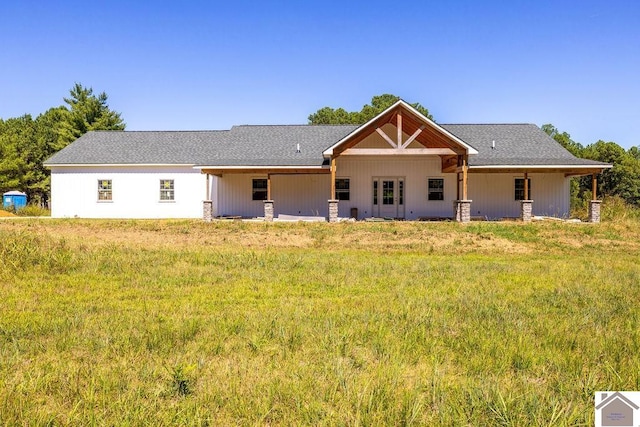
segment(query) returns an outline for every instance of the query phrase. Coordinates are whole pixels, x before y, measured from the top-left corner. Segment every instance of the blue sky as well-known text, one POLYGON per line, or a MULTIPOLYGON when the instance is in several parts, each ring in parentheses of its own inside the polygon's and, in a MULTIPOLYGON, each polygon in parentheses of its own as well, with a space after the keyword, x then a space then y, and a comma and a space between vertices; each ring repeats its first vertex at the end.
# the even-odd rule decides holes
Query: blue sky
POLYGON ((358 110, 375 95, 392 92, 409 102, 421 102, 440 123, 551 123, 585 145, 603 138, 627 148, 640 144, 640 1, 403 1, 242 1, 142 2, 122 1, 96 2, 63 0, 55 2, 9 1, 0 6, 0 117, 7 118, 29 113, 35 115, 61 103, 75 81, 108 94, 110 108, 121 112, 129 130, 165 130, 224 129, 236 124, 306 124, 308 115, 325 106, 358 110))

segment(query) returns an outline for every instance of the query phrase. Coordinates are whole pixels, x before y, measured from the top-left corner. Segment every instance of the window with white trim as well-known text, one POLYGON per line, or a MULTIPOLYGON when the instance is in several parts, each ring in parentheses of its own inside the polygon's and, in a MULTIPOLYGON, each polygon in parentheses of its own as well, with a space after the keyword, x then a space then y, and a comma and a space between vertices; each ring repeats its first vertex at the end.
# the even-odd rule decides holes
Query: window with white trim
POLYGON ((160 179, 160 201, 175 201, 174 179, 160 179))
POLYGON ((103 179, 98 179, 98 201, 112 201, 112 180, 108 179, 109 180, 103 179))
POLYGON ((428 200, 433 201, 440 201, 444 200, 444 178, 428 178, 428 200))

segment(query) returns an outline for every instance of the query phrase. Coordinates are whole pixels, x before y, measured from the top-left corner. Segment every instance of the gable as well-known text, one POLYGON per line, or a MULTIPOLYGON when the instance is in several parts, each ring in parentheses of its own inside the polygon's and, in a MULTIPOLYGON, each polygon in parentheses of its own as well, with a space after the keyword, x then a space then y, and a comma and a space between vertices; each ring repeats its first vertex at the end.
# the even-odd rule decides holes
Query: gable
POLYGON ((401 99, 384 111, 327 149, 322 153, 326 157, 336 157, 364 142, 377 132, 391 147, 399 151, 409 147, 408 141, 414 141, 419 144, 425 149, 434 149, 434 154, 438 154, 438 150, 449 150, 451 154, 464 155, 477 154, 477 150, 472 146, 429 119, 401 99), (388 132, 390 124, 395 131, 390 136, 388 132))

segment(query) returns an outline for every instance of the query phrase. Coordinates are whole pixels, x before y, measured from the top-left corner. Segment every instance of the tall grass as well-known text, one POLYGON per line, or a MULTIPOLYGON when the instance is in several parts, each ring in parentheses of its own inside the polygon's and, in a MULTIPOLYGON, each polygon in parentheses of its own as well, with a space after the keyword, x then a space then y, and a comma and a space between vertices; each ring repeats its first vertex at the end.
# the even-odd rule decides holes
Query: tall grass
POLYGON ((640 300, 637 222, 598 225, 532 224, 307 224, 281 225, 172 222, 30 220, 0 224, 0 292, 4 299, 0 315, 0 424, 135 425, 593 425, 593 394, 596 390, 640 388, 640 316, 635 303, 640 300))
MULTIPOLYGON (((611 222, 631 220, 640 220, 640 208, 636 206, 629 204, 625 200, 618 196, 608 196, 602 199, 601 212, 601 220, 604 221, 611 222)), ((572 216, 584 220, 588 219, 589 200, 592 199, 589 192, 584 199, 577 202, 572 209, 572 216)))
POLYGON ((29 204, 17 210, 16 213, 17 215, 22 216, 38 217, 43 216, 50 216, 52 212, 48 209, 40 206, 39 205, 29 204))

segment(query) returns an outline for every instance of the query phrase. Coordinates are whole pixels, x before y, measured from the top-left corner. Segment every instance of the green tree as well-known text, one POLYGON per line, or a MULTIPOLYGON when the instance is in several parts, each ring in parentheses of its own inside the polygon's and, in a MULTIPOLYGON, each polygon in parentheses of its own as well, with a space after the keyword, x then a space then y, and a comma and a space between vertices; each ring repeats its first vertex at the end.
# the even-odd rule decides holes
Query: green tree
POLYGON ((626 151, 616 143, 611 141, 607 142, 600 140, 595 143, 587 146, 584 150, 584 157, 595 160, 613 164, 613 167, 602 172, 598 181, 598 191, 605 195, 616 195, 622 197, 626 202, 640 206, 640 159, 636 158, 633 150, 626 151))
POLYGON ((31 168, 38 155, 36 128, 35 122, 29 114, 16 118, 7 119, 3 124, 0 136, 0 190, 3 192, 11 190, 19 189, 23 191, 27 191, 39 173, 31 168))
POLYGON ((556 127, 551 124, 544 124, 541 129, 559 143, 576 157, 582 157, 582 152, 584 148, 581 144, 571 139, 570 135, 566 132, 560 132, 556 127))
POLYGON ((107 102, 107 96, 104 92, 96 96, 91 88, 86 88, 76 83, 70 91, 70 98, 64 98, 65 103, 70 107, 62 106, 52 108, 33 119, 30 114, 5 120, 0 119, 0 193, 11 190, 18 190, 26 192, 30 202, 46 204, 50 189, 50 174, 48 169, 44 168, 43 162, 52 155, 86 132, 93 130, 122 130, 126 127, 119 114, 109 109, 107 102))
POLYGON ((107 103, 108 95, 104 92, 94 96, 92 88, 86 88, 77 82, 70 91, 70 98, 64 98, 65 103, 69 106, 69 113, 67 117, 63 122, 60 135, 63 145, 68 144, 87 132, 95 130, 124 130, 126 126, 121 117, 121 114, 111 110, 107 103))
MULTIPOLYGON (((313 125, 342 124, 350 124, 359 125, 365 123, 373 118, 398 101, 400 97, 389 94, 385 94, 372 97, 371 104, 367 104, 359 111, 349 112, 342 108, 334 109, 330 107, 323 107, 308 117, 309 123, 313 125)), ((428 118, 434 120, 428 110, 419 103, 410 104, 428 118)))

